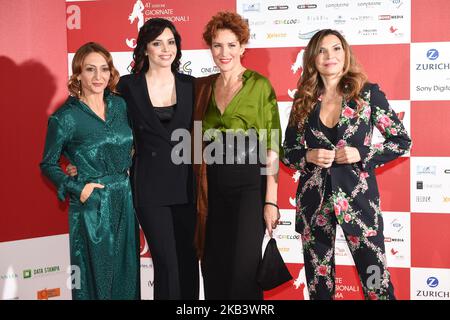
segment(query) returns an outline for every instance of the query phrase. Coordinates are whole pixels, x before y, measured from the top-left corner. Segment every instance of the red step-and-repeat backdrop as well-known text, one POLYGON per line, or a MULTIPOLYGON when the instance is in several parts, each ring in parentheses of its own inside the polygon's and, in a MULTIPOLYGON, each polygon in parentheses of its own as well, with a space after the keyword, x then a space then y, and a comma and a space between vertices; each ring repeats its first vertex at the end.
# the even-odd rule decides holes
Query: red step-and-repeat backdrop
MULTIPOLYGON (((235 11, 247 18, 251 31, 251 39, 243 60, 244 65, 261 73, 269 78, 277 93, 282 125, 286 126, 297 81, 302 71, 301 56, 308 41, 316 31, 325 28, 337 29, 344 34, 372 82, 378 83, 387 96, 392 107, 397 113, 412 136, 413 146, 409 154, 377 170, 383 215, 385 220, 386 254, 397 297, 401 299, 450 299, 450 182, 450 130, 447 124, 450 118, 450 3, 445 0, 382 0, 378 1, 336 0, 276 1, 254 0, 207 0, 185 1, 110 0, 106 1, 66 1, 68 66, 77 48, 88 41, 100 42, 112 52, 115 64, 122 75, 129 73, 133 49, 139 27, 147 20, 154 17, 161 17, 173 21, 182 36, 182 55, 181 72, 197 76, 205 76, 218 71, 201 37, 204 26, 211 16, 221 10, 235 11)), ((279 189, 279 200, 282 216, 276 235, 278 245, 285 261, 294 277, 292 281, 265 294, 265 299, 307 299, 300 236, 294 231, 295 211, 294 199, 299 176, 296 172, 281 166, 279 189)), ((339 229, 336 242, 337 286, 336 299, 363 299, 362 291, 352 259, 342 233, 339 229)), ((151 258, 142 236, 142 297, 151 300, 153 282, 151 258)), ((373 143, 382 141, 381 134, 375 134, 373 143)))

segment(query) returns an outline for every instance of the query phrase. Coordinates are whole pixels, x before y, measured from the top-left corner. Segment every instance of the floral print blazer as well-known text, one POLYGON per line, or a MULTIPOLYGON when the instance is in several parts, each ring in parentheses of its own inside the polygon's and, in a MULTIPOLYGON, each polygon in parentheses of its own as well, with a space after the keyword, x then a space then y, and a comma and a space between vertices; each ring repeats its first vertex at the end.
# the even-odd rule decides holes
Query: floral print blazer
POLYGON ((296 198, 296 231, 304 236, 310 234, 310 227, 321 223, 324 214, 335 214, 338 222, 347 233, 359 236, 373 236, 383 231, 379 194, 374 169, 408 152, 411 145, 411 140, 402 123, 390 106, 384 94, 376 84, 366 84, 360 95, 363 101, 363 108, 357 113, 357 103, 353 101, 343 101, 340 119, 338 124, 336 145, 329 141, 319 128, 320 100, 316 105, 307 119, 302 134, 294 127, 287 127, 283 146, 284 152, 283 163, 293 169, 299 170, 300 178, 296 198), (306 153, 308 149, 321 148, 332 150, 344 146, 349 146, 357 148, 361 157, 361 162, 350 164, 334 164, 329 168, 322 168, 306 161, 306 153), (371 145, 374 125, 381 132, 385 139, 383 143, 371 145), (331 180, 332 194, 325 195, 326 178, 331 180))

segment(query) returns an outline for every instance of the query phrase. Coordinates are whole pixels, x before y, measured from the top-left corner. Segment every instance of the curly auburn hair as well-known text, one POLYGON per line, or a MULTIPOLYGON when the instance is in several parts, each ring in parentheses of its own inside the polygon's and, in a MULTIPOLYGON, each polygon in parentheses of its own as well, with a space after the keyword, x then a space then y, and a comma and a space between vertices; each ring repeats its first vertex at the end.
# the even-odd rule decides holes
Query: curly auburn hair
POLYGON ((343 95, 347 101, 353 100, 357 102, 357 114, 362 109, 362 101, 359 95, 363 87, 367 81, 367 77, 361 67, 358 63, 348 43, 345 39, 338 31, 330 29, 324 29, 317 32, 311 39, 305 49, 303 57, 303 72, 297 84, 297 92, 295 96, 289 120, 289 126, 296 127, 299 131, 303 130, 305 122, 314 107, 317 100, 324 91, 324 84, 320 75, 316 67, 315 60, 319 53, 321 43, 324 38, 329 35, 335 35, 340 41, 345 54, 345 58, 342 76, 337 87, 338 92, 343 95))
POLYGON ((134 65, 130 73, 147 72, 149 68, 149 62, 146 53, 148 43, 154 40, 163 33, 166 28, 170 29, 173 34, 177 48, 177 52, 174 60, 171 65, 171 69, 174 73, 179 70, 181 55, 182 57, 181 48, 181 37, 172 22, 166 19, 160 18, 153 18, 146 21, 139 31, 138 35, 136 48, 134 50, 133 55, 134 65))
POLYGON ((82 89, 80 81, 76 78, 82 73, 82 68, 84 60, 89 54, 94 52, 98 53, 104 57, 108 65, 111 75, 107 87, 110 91, 116 93, 116 87, 118 82, 120 78, 120 74, 114 66, 112 57, 108 50, 99 44, 94 42, 88 42, 79 48, 76 52, 73 58, 72 63, 72 74, 69 79, 68 84, 68 88, 70 95, 78 98, 82 97, 81 96, 82 89))
POLYGON ((250 37, 250 33, 247 21, 242 18, 239 14, 232 12, 219 12, 213 16, 206 26, 203 34, 203 38, 207 45, 211 47, 213 38, 214 38, 219 30, 224 29, 228 29, 232 31, 237 37, 240 44, 247 44, 250 37))

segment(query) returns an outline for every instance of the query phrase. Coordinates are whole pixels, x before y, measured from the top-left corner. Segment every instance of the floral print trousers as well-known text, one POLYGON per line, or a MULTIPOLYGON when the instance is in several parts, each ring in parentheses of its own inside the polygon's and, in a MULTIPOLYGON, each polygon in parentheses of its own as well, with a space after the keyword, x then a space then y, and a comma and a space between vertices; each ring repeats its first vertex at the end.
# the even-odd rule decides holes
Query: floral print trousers
MULTIPOLYGON (((328 194, 325 201, 317 215, 313 218, 310 226, 306 226, 305 230, 309 230, 308 234, 302 234, 302 240, 303 246, 306 278, 310 297, 310 299, 330 300, 333 299, 335 291, 335 261, 334 256, 337 219, 334 213, 334 208, 333 197, 328 194)), ((390 275, 387 269, 385 252, 384 237, 383 233, 379 232, 373 236, 356 236, 348 234, 344 231, 345 238, 354 260, 363 289, 365 299, 375 300, 380 299, 395 299, 393 286, 390 280, 390 275)))

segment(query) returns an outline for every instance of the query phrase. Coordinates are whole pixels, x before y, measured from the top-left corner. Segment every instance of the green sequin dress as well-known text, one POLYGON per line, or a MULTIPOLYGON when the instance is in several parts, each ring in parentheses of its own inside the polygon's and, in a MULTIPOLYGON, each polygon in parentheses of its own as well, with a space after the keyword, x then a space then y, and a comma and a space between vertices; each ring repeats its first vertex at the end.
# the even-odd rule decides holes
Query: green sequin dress
POLYGON ((134 211, 128 170, 131 164, 131 152, 133 139, 127 116, 125 100, 106 91, 105 95, 106 109, 106 121, 101 120, 87 105, 72 96, 49 118, 47 134, 43 159, 40 165, 42 171, 57 187, 58 198, 63 201, 69 196, 69 224, 70 252, 74 287, 72 291, 73 299, 139 299, 139 247, 138 226, 134 211), (80 202, 80 193, 87 182, 95 182, 105 185, 104 189, 95 188, 85 203, 80 202), (78 175, 71 178, 63 172, 59 164, 61 155, 67 158, 69 162, 77 167, 78 175))

